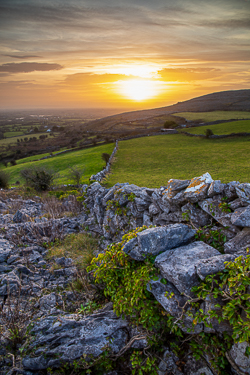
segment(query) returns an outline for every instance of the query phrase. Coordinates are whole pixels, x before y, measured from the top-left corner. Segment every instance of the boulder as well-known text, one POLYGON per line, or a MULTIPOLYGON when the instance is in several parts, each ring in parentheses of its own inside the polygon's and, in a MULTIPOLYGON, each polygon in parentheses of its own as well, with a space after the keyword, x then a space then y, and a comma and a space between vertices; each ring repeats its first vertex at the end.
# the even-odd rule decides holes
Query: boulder
POLYGON ((151 198, 152 198, 153 203, 157 206, 155 207, 159 207, 161 211, 165 212, 166 214, 170 212, 171 206, 168 200, 163 199, 162 195, 162 191, 159 189, 158 189, 154 191, 151 198))
POLYGON ((171 200, 172 198, 176 196, 176 194, 182 190, 186 189, 189 185, 191 180, 186 180, 170 179, 168 182, 167 188, 162 193, 165 199, 171 200))
POLYGON ((201 280, 205 280, 206 276, 214 274, 223 271, 225 268, 225 262, 235 261, 233 260, 237 257, 237 253, 236 255, 230 254, 219 254, 221 255, 212 256, 211 258, 199 260, 196 264, 196 270, 197 274, 201 280))
POLYGON ((232 232, 236 233, 240 230, 234 225, 232 225, 232 223, 231 219, 233 214, 230 212, 224 212, 220 207, 222 201, 220 196, 215 196, 217 197, 207 199, 200 202, 199 201, 199 206, 212 217, 222 225, 225 227, 229 227, 229 228, 232 232))
POLYGON ((113 311, 107 311, 84 317, 75 314, 71 314, 64 316, 49 316, 42 319, 36 323, 31 332, 32 336, 28 349, 32 350, 32 354, 25 357, 22 363, 25 370, 30 370, 35 371, 44 370, 49 367, 53 369, 62 367, 65 364, 73 364, 73 362, 84 358, 86 362, 98 357, 106 348, 110 348, 111 352, 118 353, 126 344, 130 338, 128 332, 128 322, 122 318, 118 318, 113 311))
POLYGON ((239 208, 233 213, 231 217, 231 221, 234 225, 242 227, 250 227, 250 205, 246 207, 239 208))
POLYGON ((214 180, 210 185, 210 186, 208 190, 208 194, 206 194, 210 197, 214 197, 213 196, 218 194, 222 194, 224 190, 225 184, 221 183, 221 181, 219 180, 214 180))
POLYGON ((136 238, 129 241, 123 246, 123 251, 129 255, 134 259, 139 260, 143 260, 149 255, 157 255, 162 252, 178 247, 191 241, 194 237, 196 231, 192 229, 187 225, 181 224, 168 225, 170 226, 154 228, 150 228, 138 233, 136 238), (134 249, 140 254, 140 258, 136 255, 134 249))
POLYGON ((179 359, 168 347, 164 352, 162 360, 159 365, 158 375, 165 375, 169 373, 175 375, 184 375, 183 373, 178 367, 176 363, 180 360, 179 359))
POLYGON ((13 218, 13 222, 16 223, 22 223, 28 221, 32 220, 31 219, 31 217, 27 214, 24 212, 20 210, 17 210, 17 211, 14 216, 13 218))
POLYGON ((213 373, 205 362, 205 361, 196 359, 190 355, 189 355, 186 363, 184 367, 184 371, 185 375, 214 375, 214 373, 213 373))
POLYGON ((237 181, 232 181, 226 184, 225 185, 224 189, 224 193, 227 198, 231 200, 236 198, 238 197, 236 192, 236 188, 240 183, 237 181))
MULTIPOLYGON (((151 280, 147 286, 147 290, 153 294, 156 299, 162 306, 167 312, 167 313, 176 318, 177 324, 182 330, 183 332, 191 334, 195 334, 200 333, 203 329, 203 323, 199 324, 193 325, 193 319, 187 315, 183 313, 183 308, 188 299, 184 296, 182 296, 172 283, 168 282, 166 285, 161 282, 161 277, 157 280, 151 280), (171 298, 169 297, 172 292, 173 296, 171 298)), ((187 304, 185 307, 185 312, 191 307, 187 304)))
POLYGON ((209 258, 220 255, 219 251, 201 241, 197 241, 188 245, 177 248, 177 249, 166 251, 156 257, 155 262, 156 267, 158 267, 162 276, 172 283, 178 289, 180 293, 184 293, 190 296, 192 287, 199 284, 199 278, 196 270, 196 266, 198 265, 200 260, 208 259, 209 258))
POLYGON ((245 228, 240 232, 233 238, 229 241, 224 244, 224 249, 225 253, 229 253, 231 254, 236 252, 240 250, 241 249, 249 247, 250 249, 250 228, 245 228))
POLYGON ((247 357, 245 354, 246 348, 250 345, 246 342, 243 342, 239 343, 235 343, 232 347, 229 353, 229 357, 237 367, 238 367, 241 372, 242 375, 242 373, 246 374, 250 374, 250 357, 247 357))
POLYGON ((186 219, 188 221, 190 220, 191 223, 197 227, 201 227, 205 226, 209 224, 211 219, 209 215, 205 212, 193 204, 189 202, 186 205, 182 206, 181 210, 182 212, 182 219, 186 219))
POLYGON ((236 186, 236 192, 242 203, 244 203, 249 205, 250 203, 250 183, 243 183, 236 186))
POLYGON ((213 180, 208 172, 202 175, 203 176, 193 178, 188 186, 185 191, 185 196, 187 200, 193 203, 197 202, 203 199, 207 196, 207 192, 210 185, 213 181, 213 180))

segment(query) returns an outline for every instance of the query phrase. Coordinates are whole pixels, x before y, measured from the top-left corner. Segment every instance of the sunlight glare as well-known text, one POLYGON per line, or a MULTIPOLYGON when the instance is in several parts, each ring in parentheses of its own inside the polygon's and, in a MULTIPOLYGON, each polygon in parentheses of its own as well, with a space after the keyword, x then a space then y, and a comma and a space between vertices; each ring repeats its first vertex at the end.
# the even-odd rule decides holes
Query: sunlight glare
POLYGON ((120 86, 120 93, 124 95, 131 99, 138 101, 146 100, 155 96, 158 94, 157 84, 153 81, 148 80, 132 79, 134 80, 121 81, 119 82, 120 86))

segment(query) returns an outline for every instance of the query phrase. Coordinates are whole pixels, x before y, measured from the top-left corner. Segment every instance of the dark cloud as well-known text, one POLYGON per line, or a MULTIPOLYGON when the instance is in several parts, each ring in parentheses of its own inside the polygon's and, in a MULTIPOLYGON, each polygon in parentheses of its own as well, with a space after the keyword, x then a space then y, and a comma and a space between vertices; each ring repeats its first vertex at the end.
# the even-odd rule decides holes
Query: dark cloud
POLYGON ((21 63, 7 63, 0 66, 0 72, 15 73, 27 73, 35 71, 44 71, 59 70, 63 68, 61 65, 57 64, 44 63, 28 62, 25 62, 21 63))
POLYGON ((205 27, 214 28, 219 28, 242 29, 250 29, 250 14, 249 12, 249 17, 245 17, 237 19, 232 19, 234 18, 228 19, 221 19, 212 21, 208 21, 204 20, 199 24, 205 27))
POLYGON ((8 54, 4 55, 4 56, 13 58, 22 59, 33 58, 37 58, 40 56, 34 55, 6 55, 8 54))

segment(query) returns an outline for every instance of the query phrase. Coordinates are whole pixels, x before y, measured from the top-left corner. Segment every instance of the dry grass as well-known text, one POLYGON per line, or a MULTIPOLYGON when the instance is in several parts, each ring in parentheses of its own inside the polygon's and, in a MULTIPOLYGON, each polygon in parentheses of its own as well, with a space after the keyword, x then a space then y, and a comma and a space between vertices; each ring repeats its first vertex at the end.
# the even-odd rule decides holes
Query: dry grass
POLYGON ((94 256, 94 252, 98 247, 98 240, 94 238, 89 234, 83 233, 76 234, 71 234, 65 237, 62 243, 58 246, 53 247, 49 250, 48 259, 51 259, 55 257, 67 257, 71 258, 80 270, 86 268, 90 263, 94 256))

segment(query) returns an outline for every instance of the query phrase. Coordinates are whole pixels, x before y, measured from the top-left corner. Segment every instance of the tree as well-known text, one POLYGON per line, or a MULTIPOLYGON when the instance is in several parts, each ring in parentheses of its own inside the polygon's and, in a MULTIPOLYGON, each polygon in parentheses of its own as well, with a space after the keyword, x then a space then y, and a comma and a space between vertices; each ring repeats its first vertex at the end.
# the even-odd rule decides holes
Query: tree
POLYGON ((9 185, 9 176, 5 171, 1 170, 0 173, 0 188, 7 189, 9 185))
POLYGON ((106 153, 102 153, 101 158, 102 156, 102 158, 106 163, 106 167, 107 165, 107 164, 110 158, 110 154, 106 153))
POLYGON ((69 166, 69 171, 70 179, 72 179, 76 184, 77 185, 79 186, 80 185, 80 181, 83 175, 85 170, 84 168, 82 169, 77 166, 69 166))
POLYGON ((205 133, 206 138, 208 138, 213 135, 214 135, 213 131, 211 129, 207 129, 206 128, 205 133))

